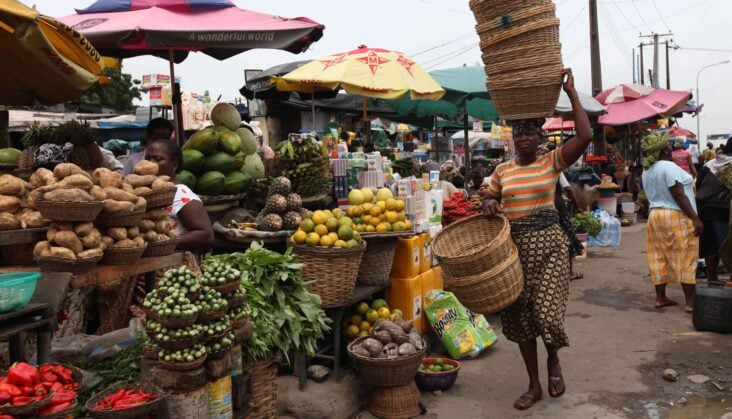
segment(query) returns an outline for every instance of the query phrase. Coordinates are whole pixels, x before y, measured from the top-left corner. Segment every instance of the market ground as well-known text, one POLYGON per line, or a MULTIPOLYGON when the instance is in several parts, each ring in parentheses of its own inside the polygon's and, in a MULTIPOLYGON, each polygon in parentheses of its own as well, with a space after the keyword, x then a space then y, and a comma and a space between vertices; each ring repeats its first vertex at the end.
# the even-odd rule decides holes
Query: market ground
MULTIPOLYGON (((683 311, 683 305, 658 310, 653 307, 654 293, 648 279, 645 258, 645 223, 623 228, 622 244, 619 248, 591 250, 589 258, 577 263, 577 269, 585 274, 584 279, 573 281, 565 325, 572 345, 559 353, 568 390, 562 398, 552 399, 546 394, 532 409, 521 413, 512 407, 513 400, 527 389, 528 382, 517 346, 505 339, 501 333, 499 342, 476 360, 464 361, 455 386, 441 395, 421 393, 428 412, 421 417, 459 419, 482 418, 709 418, 732 417, 732 336, 694 331, 690 316, 683 311), (662 372, 669 367, 680 374, 677 382, 663 381, 662 372), (709 381, 698 385, 687 378, 694 375, 708 376, 709 381)), ((320 384, 309 381, 307 392, 297 391, 295 377, 280 377, 279 404, 281 414, 298 417, 372 418, 363 405, 367 398, 357 381, 349 376, 336 383, 332 379, 320 384)), ((671 286, 669 296, 682 303, 684 297, 678 286, 671 286)), ((500 319, 492 316, 488 320, 500 331, 500 319)), ((546 370, 542 369, 542 382, 546 383, 546 370)))

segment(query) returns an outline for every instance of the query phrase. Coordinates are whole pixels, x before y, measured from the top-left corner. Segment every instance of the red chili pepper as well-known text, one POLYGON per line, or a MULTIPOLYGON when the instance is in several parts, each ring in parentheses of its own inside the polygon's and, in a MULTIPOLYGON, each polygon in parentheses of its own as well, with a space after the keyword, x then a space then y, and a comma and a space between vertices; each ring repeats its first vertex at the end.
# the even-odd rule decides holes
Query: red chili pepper
POLYGON ((53 368, 53 372, 57 375, 60 381, 65 384, 73 382, 72 373, 71 369, 66 368, 61 365, 55 365, 53 368))
POLYGON ((52 383, 51 387, 51 391, 57 392, 59 391, 63 391, 64 389, 62 384, 58 382, 54 382, 56 383, 52 383))
POLYGON ((53 365, 49 364, 42 364, 38 369, 39 374, 43 375, 44 374, 49 372, 53 372, 53 365))
POLYGON ((67 402, 72 402, 76 397, 76 392, 70 391, 64 391, 56 393, 52 395, 50 404, 54 405, 67 402))
POLYGON ((39 412, 39 416, 43 416, 48 414, 62 411, 71 407, 73 403, 69 402, 65 402, 60 404, 52 405, 44 409, 39 412))
POLYGON ((4 383, 0 384, 0 391, 3 391, 8 393, 13 397, 21 396, 22 392, 20 388, 12 384, 11 384, 4 383))
POLYGON ((46 373, 41 373, 41 382, 51 382, 51 383, 59 381, 57 375, 51 372, 44 372, 46 373))
POLYGON ((4 404, 9 403, 11 402, 13 397, 6 391, 0 391, 0 404, 4 404))
POLYGON ((38 383, 40 380, 38 372, 36 368, 24 362, 14 363, 9 369, 7 376, 10 383, 22 386, 32 386, 38 383))
POLYGON ((18 405, 26 404, 37 400, 36 397, 23 396, 13 397, 12 402, 13 404, 18 405))

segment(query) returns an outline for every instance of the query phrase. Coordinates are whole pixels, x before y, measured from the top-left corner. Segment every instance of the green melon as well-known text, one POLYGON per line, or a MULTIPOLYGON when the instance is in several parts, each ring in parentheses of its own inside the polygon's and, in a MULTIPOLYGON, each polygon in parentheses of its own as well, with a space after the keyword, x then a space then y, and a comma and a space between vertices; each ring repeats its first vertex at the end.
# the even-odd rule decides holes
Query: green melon
POLYGON ((197 150, 191 149, 189 150, 183 150, 182 154, 183 160, 183 169, 192 172, 198 172, 203 165, 205 158, 204 154, 197 150))
POLYGON ((22 151, 14 148, 4 148, 0 150, 0 164, 18 165, 20 157, 22 151))
POLYGON ((233 195, 239 194, 243 192, 248 183, 248 179, 246 175, 242 173, 237 171, 233 171, 227 175, 225 181, 224 194, 228 194, 233 195))
POLYGON ((255 153, 257 149, 258 142, 256 137, 250 129, 243 127, 236 130, 236 134, 240 137, 241 141, 241 149, 246 155, 250 155, 255 153))
POLYGON ((233 105, 226 103, 217 103, 211 111, 211 119, 215 126, 216 125, 223 126, 233 131, 239 127, 241 123, 241 116, 237 110, 233 105))
POLYGON ((219 135, 213 127, 209 127, 194 133, 185 143, 182 148, 184 150, 197 150, 205 155, 209 155, 217 151, 219 140, 219 135))
POLYGON ((226 174, 236 169, 236 161, 235 157, 231 155, 224 152, 216 152, 207 157, 204 163, 202 168, 203 172, 216 171, 220 171, 226 174))
POLYGON ((200 194, 209 196, 214 195, 219 195, 224 189, 226 185, 225 181, 226 177, 224 174, 219 171, 209 171, 200 176, 198 179, 195 191, 200 194))
POLYGON ((218 143, 219 150, 227 153, 233 155, 241 151, 242 146, 241 141, 238 135, 234 132, 224 127, 220 126, 215 126, 214 128, 217 132, 219 136, 219 145, 218 143))
POLYGON ((265 172, 263 162, 257 153, 250 155, 246 156, 244 163, 240 171, 248 175, 253 179, 259 179, 265 177, 265 172))
POLYGON ((236 170, 240 170, 244 164, 245 158, 248 156, 243 152, 239 152, 234 156, 236 161, 235 171, 236 170))
POLYGON ((187 170, 182 170, 176 174, 176 179, 183 184, 187 186, 192 190, 196 190, 197 179, 195 175, 187 170))

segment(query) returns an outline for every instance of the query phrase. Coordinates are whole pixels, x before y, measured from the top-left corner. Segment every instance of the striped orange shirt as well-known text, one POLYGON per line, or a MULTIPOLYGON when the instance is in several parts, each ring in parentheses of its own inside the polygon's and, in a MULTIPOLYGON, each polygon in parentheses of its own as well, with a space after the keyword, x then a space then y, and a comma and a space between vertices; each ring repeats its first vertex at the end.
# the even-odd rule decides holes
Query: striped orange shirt
POLYGON ((539 157, 536 161, 526 166, 519 165, 515 158, 501 164, 497 166, 490 179, 487 191, 487 195, 502 202, 504 214, 508 219, 514 219, 524 217, 538 212, 542 210, 555 209, 554 201, 556 184, 560 172, 567 168, 561 154, 561 147, 539 157))

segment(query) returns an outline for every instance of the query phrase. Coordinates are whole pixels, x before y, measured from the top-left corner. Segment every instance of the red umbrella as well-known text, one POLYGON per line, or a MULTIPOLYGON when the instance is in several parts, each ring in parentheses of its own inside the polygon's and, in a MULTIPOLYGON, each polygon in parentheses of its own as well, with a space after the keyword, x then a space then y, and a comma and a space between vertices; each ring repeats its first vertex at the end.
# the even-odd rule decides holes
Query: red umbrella
POLYGON ((653 87, 639 84, 621 84, 619 85, 601 92, 595 98, 604 105, 608 105, 614 103, 620 103, 630 101, 647 95, 651 93, 655 90, 653 87))
POLYGON ((685 137, 696 138, 696 134, 692 132, 687 129, 677 126, 673 126, 669 131, 669 137, 685 137))
POLYGON ((686 92, 657 89, 648 86, 638 85, 621 85, 600 93, 596 97, 606 108, 607 114, 600 116, 598 122, 605 125, 624 125, 655 117, 665 117, 675 113, 684 106, 691 96, 691 92, 686 92))
POLYGON ((565 121, 560 117, 556 117, 552 118, 548 118, 542 128, 546 131, 573 131, 575 127, 574 121, 570 120, 565 121))

